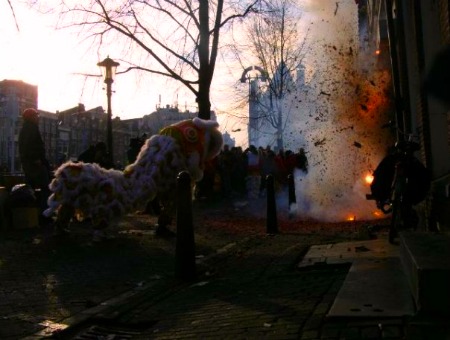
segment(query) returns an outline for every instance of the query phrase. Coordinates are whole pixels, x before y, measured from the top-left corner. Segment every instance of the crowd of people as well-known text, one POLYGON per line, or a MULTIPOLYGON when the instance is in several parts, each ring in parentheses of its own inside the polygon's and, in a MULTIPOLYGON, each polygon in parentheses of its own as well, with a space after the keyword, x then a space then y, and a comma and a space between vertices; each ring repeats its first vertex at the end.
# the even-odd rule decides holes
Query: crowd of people
MULTIPOLYGON (((308 161, 305 151, 302 147, 296 152, 289 150, 283 150, 276 152, 269 146, 265 148, 261 147, 256 147, 252 145, 244 151, 242 147, 231 147, 225 143, 218 157, 205 164, 203 179, 195 186, 195 195, 196 199, 205 199, 254 198, 264 196, 266 192, 266 177, 270 174, 274 176, 275 184, 279 190, 287 185, 288 175, 293 174, 296 168, 306 173, 308 172, 308 161)), ((147 136, 144 135, 141 137, 132 138, 127 153, 128 162, 133 164, 147 136)))
POLYGON ((219 156, 205 165, 204 176, 202 180, 196 185, 195 195, 197 199, 212 199, 221 198, 225 199, 234 198, 243 198, 252 199, 266 195, 266 179, 268 175, 273 175, 276 189, 281 189, 287 186, 288 182, 288 176, 298 169, 306 173, 308 172, 308 161, 305 150, 301 147, 296 153, 290 150, 274 152, 269 145, 265 148, 261 147, 251 146, 245 150, 240 147, 231 147, 225 144, 219 156))
POLYGON ((91 145, 79 155, 77 160, 80 162, 89 163, 96 163, 102 167, 107 169, 114 168, 112 163, 111 158, 108 152, 106 142, 99 142, 96 144, 91 145))
MULTIPOLYGON (((266 178, 269 174, 273 175, 276 188, 280 189, 288 184, 288 175, 293 174, 296 168, 306 173, 308 169, 308 161, 303 147, 295 153, 290 150, 274 152, 268 145, 267 148, 251 146, 245 150, 240 147, 232 147, 224 145, 219 155, 204 166, 204 177, 195 187, 195 199, 224 199, 237 198, 252 199, 266 195, 266 178)), ((45 156, 45 147, 38 128, 39 113, 34 109, 28 109, 23 112, 24 123, 19 136, 19 151, 26 182, 32 188, 40 188, 39 206, 41 211, 45 210, 49 191, 48 186, 51 179, 51 167, 45 156)), ((77 157, 79 162, 96 163, 105 168, 113 168, 104 142, 91 146, 77 157)), ((131 139, 127 156, 129 164, 134 162, 147 136, 143 135, 142 137, 131 139)), ((148 204, 148 210, 154 210, 159 203, 155 200, 148 204)))

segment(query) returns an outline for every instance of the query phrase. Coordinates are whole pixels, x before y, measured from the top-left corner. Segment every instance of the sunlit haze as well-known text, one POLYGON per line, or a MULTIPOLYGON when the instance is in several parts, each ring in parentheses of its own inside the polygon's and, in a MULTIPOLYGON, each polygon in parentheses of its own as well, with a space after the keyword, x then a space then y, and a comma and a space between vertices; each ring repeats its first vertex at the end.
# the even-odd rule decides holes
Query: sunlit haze
MULTIPOLYGON (((297 210, 300 215, 325 220, 367 219, 375 216, 374 204, 365 200, 365 195, 369 190, 365 177, 372 172, 385 151, 384 141, 378 128, 385 103, 383 92, 389 84, 389 75, 384 72, 376 72, 371 66, 376 55, 359 55, 358 19, 357 6, 354 0, 339 1, 321 0, 300 0, 303 25, 312 27, 305 58, 306 80, 309 90, 306 101, 296 105, 299 107, 286 117, 286 127, 284 131, 285 147, 295 151, 304 146, 309 159, 310 171, 307 175, 297 175, 297 210)), ((113 59, 120 61, 120 46, 105 45, 101 47, 90 46, 71 30, 54 31, 50 16, 41 16, 14 1, 19 32, 6 1, 0 1, 0 36, 3 54, 0 66, 0 79, 16 79, 39 86, 39 108, 50 111, 63 110, 82 103, 88 108, 99 106, 105 107, 106 98, 101 77, 87 77, 80 74, 101 74, 96 63, 108 55, 113 59)), ((118 74, 113 85, 113 115, 123 119, 141 117, 154 111, 161 97, 161 106, 178 104, 181 109, 196 110, 193 96, 179 84, 169 83, 153 75, 134 73, 118 74)), ((212 108, 217 112, 222 131, 231 132, 238 145, 247 146, 247 122, 242 117, 247 111, 248 107, 242 107, 241 112, 228 112, 227 103, 237 101, 229 93, 248 94, 248 84, 240 84, 239 80, 243 70, 239 65, 227 63, 219 56, 212 88, 212 108)), ((250 61, 245 67, 253 65, 250 61)))
MULTIPOLYGON (((40 14, 26 5, 26 1, 12 1, 16 17, 16 22, 7 1, 0 1, 0 41, 3 53, 0 65, 0 80, 7 79, 20 80, 38 86, 39 94, 38 104, 40 109, 53 112, 70 108, 82 103, 88 109, 99 106, 106 107, 106 97, 99 69, 96 64, 108 56, 120 62, 122 46, 112 44, 100 47, 89 45, 91 41, 85 40, 73 30, 67 28, 55 30, 57 17, 51 14, 40 14), (87 76, 96 74, 100 77, 87 76)), ((117 75, 113 87, 114 94, 112 100, 113 116, 118 116, 124 119, 141 117, 154 111, 157 104, 166 105, 177 105, 183 110, 195 111, 197 108, 193 94, 180 83, 146 73, 131 72, 117 75)), ((243 71, 241 65, 234 65, 228 60, 224 65, 223 56, 219 56, 212 88, 212 109, 219 113, 219 121, 227 132, 241 130, 233 135, 239 144, 246 145, 246 120, 233 120, 234 115, 241 116, 246 113, 244 107, 242 112, 230 112, 227 102, 233 102, 235 98, 230 97, 231 89, 237 83, 242 89, 243 96, 247 95, 247 87, 238 81, 243 71)), ((302 6, 306 12, 305 21, 311 20, 307 12, 321 9, 308 0, 301 0, 302 6)), ((55 3, 51 1, 40 1, 39 4, 55 3)), ((220 41, 224 42, 226 38, 222 37, 220 41)), ((119 65, 118 72, 122 71, 119 65)))
MULTIPOLYGON (((0 1, 0 41, 3 51, 0 66, 0 80, 9 79, 20 80, 38 86, 39 94, 39 109, 53 112, 73 107, 80 103, 84 103, 87 109, 99 106, 106 107, 106 98, 101 77, 89 77, 84 75, 100 75, 100 70, 96 64, 108 55, 114 59, 120 59, 117 47, 111 46, 100 51, 91 47, 73 32, 68 29, 55 30, 54 16, 48 15, 39 15, 21 2, 12 1, 17 20, 18 30, 7 1, 0 1)), ((165 79, 161 79, 152 76, 128 73, 118 75, 113 85, 114 94, 113 99, 113 116, 119 116, 123 119, 139 117, 153 112, 161 97, 161 105, 174 105, 178 97, 180 107, 195 111, 193 96, 186 90, 175 84, 169 85, 173 90, 168 90, 168 84, 165 79)))

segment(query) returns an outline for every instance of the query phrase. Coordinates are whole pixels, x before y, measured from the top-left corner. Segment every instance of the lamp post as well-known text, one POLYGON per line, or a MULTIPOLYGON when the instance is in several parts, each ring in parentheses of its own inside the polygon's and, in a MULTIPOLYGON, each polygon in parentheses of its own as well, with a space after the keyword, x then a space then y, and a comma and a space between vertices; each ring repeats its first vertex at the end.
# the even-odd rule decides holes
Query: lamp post
POLYGON ((248 141, 249 145, 255 145, 259 143, 259 136, 260 138, 259 128, 261 125, 260 109, 259 105, 258 92, 259 82, 264 82, 268 81, 268 73, 262 68, 258 66, 250 66, 244 70, 240 79, 241 83, 246 83, 248 80, 249 86, 249 113, 248 136, 248 141))
POLYGON ((111 164, 112 166, 114 165, 113 158, 113 148, 112 125, 112 119, 111 100, 112 92, 111 87, 114 80, 115 72, 116 74, 116 69, 120 64, 111 59, 109 56, 102 61, 96 64, 101 68, 104 79, 104 83, 106 84, 107 102, 107 146, 111 164))

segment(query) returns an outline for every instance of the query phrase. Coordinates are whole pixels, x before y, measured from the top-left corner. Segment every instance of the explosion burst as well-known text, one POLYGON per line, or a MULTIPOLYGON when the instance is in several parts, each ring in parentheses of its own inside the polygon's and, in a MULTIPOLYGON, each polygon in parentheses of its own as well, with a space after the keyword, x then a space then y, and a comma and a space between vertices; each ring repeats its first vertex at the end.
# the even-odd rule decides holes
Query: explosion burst
POLYGON ((390 137, 387 131, 381 130, 382 124, 388 120, 387 116, 390 108, 390 72, 376 68, 376 56, 359 48, 357 5, 352 0, 340 1, 339 11, 335 16, 333 4, 328 1, 315 1, 315 10, 310 13, 314 22, 315 29, 306 59, 307 81, 300 109, 287 124, 292 131, 285 134, 291 137, 286 140, 286 149, 299 145, 305 147, 311 168, 308 174, 296 174, 297 215, 301 218, 311 218, 328 222, 346 221, 351 216, 357 216, 358 220, 380 218, 374 214, 374 203, 366 200, 365 195, 370 192, 369 183, 365 180, 385 154, 390 137))

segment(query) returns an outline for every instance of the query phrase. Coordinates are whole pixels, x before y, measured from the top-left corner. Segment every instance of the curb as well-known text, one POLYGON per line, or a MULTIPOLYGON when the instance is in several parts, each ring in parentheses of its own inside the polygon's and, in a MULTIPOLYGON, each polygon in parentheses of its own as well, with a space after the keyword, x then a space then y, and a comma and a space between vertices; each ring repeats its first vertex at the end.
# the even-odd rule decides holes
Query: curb
MULTIPOLYGON (((98 305, 87 309, 64 319, 57 323, 53 322, 46 324, 45 328, 29 336, 22 338, 25 340, 31 340, 54 337, 59 338, 73 335, 80 330, 83 326, 87 325, 89 320, 95 319, 104 320, 112 320, 118 318, 123 314, 140 304, 145 299, 151 298, 153 296, 147 296, 150 289, 159 283, 155 277, 155 281, 129 290, 117 296, 102 302, 98 305)), ((201 279, 210 275, 209 271, 209 267, 225 260, 228 256, 238 245, 243 245, 252 240, 249 237, 237 242, 232 242, 220 248, 215 252, 205 257, 196 259, 197 271, 198 271, 196 281, 201 281, 201 279)), ((174 281, 175 285, 170 285, 166 291, 158 293, 154 293, 153 297, 155 301, 159 301, 187 286, 192 284, 192 282, 178 282, 174 281)))

